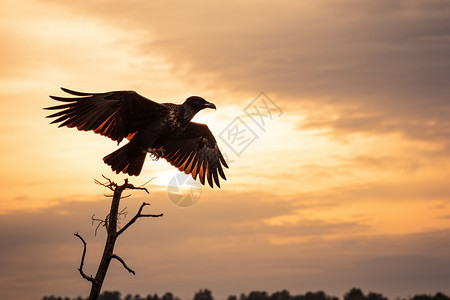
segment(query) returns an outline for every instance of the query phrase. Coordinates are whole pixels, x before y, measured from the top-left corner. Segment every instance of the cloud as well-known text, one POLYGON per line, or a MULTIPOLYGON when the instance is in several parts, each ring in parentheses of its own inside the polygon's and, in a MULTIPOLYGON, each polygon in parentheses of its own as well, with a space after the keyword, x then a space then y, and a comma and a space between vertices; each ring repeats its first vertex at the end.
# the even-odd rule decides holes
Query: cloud
POLYGON ((388 1, 380 1, 376 4, 358 1, 339 1, 329 5, 325 0, 310 4, 283 1, 276 5, 266 2, 255 3, 243 1, 210 3, 202 1, 182 4, 175 10, 170 2, 154 3, 135 1, 131 5, 112 4, 105 8, 102 1, 87 2, 80 1, 65 6, 96 18, 101 18, 110 25, 123 26, 136 30, 149 31, 148 39, 141 35, 143 51, 158 52, 174 63, 174 69, 185 70, 193 78, 207 74, 214 74, 214 80, 256 91, 263 89, 295 97, 349 97, 362 102, 366 96, 372 101, 374 96, 386 104, 411 95, 414 100, 427 101, 417 98, 447 91, 445 80, 448 70, 446 62, 448 42, 447 37, 450 27, 446 14, 450 7, 446 1, 434 1, 435 5, 424 5, 419 1, 404 2, 400 5, 392 4, 388 1), (234 22, 230 22, 230 16, 234 16, 234 22))
POLYGON ((398 134, 402 135, 407 139, 418 141, 426 141, 439 147, 436 151, 448 155, 448 149, 449 145, 447 137, 450 132, 450 123, 440 112, 436 111, 433 116, 427 115, 413 117, 409 115, 404 115, 400 112, 395 111, 375 112, 367 111, 364 107, 342 108, 335 110, 333 114, 328 114, 324 111, 320 112, 320 107, 317 106, 313 111, 311 107, 302 113, 307 117, 299 123, 298 130, 323 130, 332 137, 341 140, 346 140, 349 136, 357 134, 372 135, 382 135, 386 136, 394 134, 398 134))
MULTIPOLYGON (((164 213, 164 218, 139 220, 118 240, 116 251, 137 273, 133 278, 118 264, 112 264, 106 283, 105 289, 143 294, 170 291, 184 298, 192 296, 195 291, 202 287, 210 288, 221 297, 254 289, 269 290, 287 288, 294 293, 312 289, 322 289, 331 294, 342 293, 356 284, 370 288, 380 284, 381 292, 398 293, 405 295, 411 291, 406 283, 412 282, 424 274, 447 274, 443 268, 421 272, 421 267, 429 263, 449 260, 445 250, 450 240, 447 231, 432 231, 394 236, 377 235, 371 236, 366 234, 368 227, 361 219, 355 222, 316 218, 313 213, 333 209, 334 204, 314 205, 313 201, 306 203, 278 197, 275 202, 272 195, 261 193, 205 193, 196 205, 187 209, 181 209, 172 205, 165 194, 155 192, 150 195, 151 206, 146 208, 151 213, 164 213), (268 223, 269 219, 294 213, 299 209, 309 213, 295 222, 276 225, 268 223), (393 264, 399 269, 408 268, 411 272, 400 272, 404 283, 399 289, 391 285, 400 274, 389 271, 393 264), (382 281, 376 274, 385 274, 382 281), (371 277, 366 273, 374 268, 371 277), (302 287, 298 288, 298 282, 303 282, 302 287), (377 265, 376 261, 384 262, 377 265)), ((87 258, 85 267, 88 274, 94 273, 102 248, 105 233, 101 227, 96 238, 90 219, 93 213, 100 218, 107 213, 108 205, 106 200, 93 202, 65 202, 33 213, 21 212, 3 216, 0 221, 0 227, 9 229, 0 231, 2 241, 0 262, 4 267, 4 276, 0 277, 0 283, 3 288, 0 296, 26 299, 33 295, 53 294, 75 296, 87 293, 88 285, 77 272, 82 246, 72 234, 78 232, 83 235, 88 244, 87 258)), ((130 219, 142 201, 150 201, 145 197, 134 195, 122 201, 130 219)), ((443 289, 446 285, 439 282, 429 286, 443 289)), ((425 284, 418 287, 428 288, 425 284)))
MULTIPOLYGON (((319 111, 325 105, 331 105, 342 117, 327 124, 338 131, 373 130, 405 132, 413 137, 423 139, 447 136, 449 131, 448 115, 450 107, 448 101, 450 90, 447 80, 450 76, 449 54, 450 40, 449 3, 444 0, 437 0, 425 3, 421 1, 391 1, 385 0, 373 2, 342 0, 333 2, 317 1, 313 3, 282 1, 276 4, 266 1, 256 3, 252 1, 214 2, 196 1, 174 5, 173 1, 153 2, 135 0, 127 4, 113 3, 105 5, 103 1, 80 1, 63 5, 67 11, 101 21, 108 26, 127 30, 134 35, 134 42, 141 56, 164 57, 174 78, 180 78, 192 85, 205 89, 253 95, 262 90, 277 98, 292 113, 306 103, 315 103, 319 111), (364 116, 355 118, 355 112, 364 116)), ((239 103, 242 99, 233 95, 228 101, 239 103)), ((47 0, 48 4, 57 5, 55 1, 47 0)))

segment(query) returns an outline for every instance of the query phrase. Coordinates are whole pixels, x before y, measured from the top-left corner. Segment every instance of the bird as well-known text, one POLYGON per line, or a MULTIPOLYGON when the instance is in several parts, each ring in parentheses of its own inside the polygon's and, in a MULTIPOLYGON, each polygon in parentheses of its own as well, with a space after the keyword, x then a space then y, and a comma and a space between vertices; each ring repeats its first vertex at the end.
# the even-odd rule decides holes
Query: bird
POLYGON ((119 145, 124 138, 130 141, 103 158, 104 163, 110 166, 117 174, 121 172, 133 176, 137 176, 141 173, 147 153, 153 160, 164 159, 181 172, 191 175, 195 181, 198 177, 203 186, 206 180, 212 189, 216 185, 220 188, 219 176, 227 180, 222 166, 229 168, 218 146, 215 138, 207 125, 190 121, 200 111, 207 108, 216 109, 215 105, 199 96, 190 96, 182 104, 166 103, 159 103, 139 95, 136 91, 128 90, 114 91, 99 93, 90 93, 74 91, 66 88, 60 88, 72 97, 49 96, 54 100, 64 103, 60 105, 43 108, 47 110, 58 111, 45 117, 55 119, 50 124, 60 123, 58 127, 76 128, 80 131, 91 131, 111 139, 119 145))

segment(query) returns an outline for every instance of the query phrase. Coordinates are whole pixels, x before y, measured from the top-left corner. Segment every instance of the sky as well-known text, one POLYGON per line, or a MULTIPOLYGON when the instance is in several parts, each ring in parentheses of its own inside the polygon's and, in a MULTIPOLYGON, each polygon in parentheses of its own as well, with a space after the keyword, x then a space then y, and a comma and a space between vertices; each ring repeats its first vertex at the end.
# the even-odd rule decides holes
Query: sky
POLYGON ((147 184, 150 194, 133 190, 120 206, 127 214, 121 225, 133 215, 143 201, 152 203, 146 212, 165 214, 161 219, 141 219, 117 240, 116 251, 137 274, 131 276, 119 263, 112 263, 103 289, 143 295, 169 292, 188 300, 201 288, 209 288, 217 299, 254 290, 277 291, 285 288, 294 293, 322 290, 339 298, 353 287, 380 293, 393 299, 423 293, 450 292, 450 64, 450 3, 446 0, 410 0, 256 1, 252 0, 212 1, 107 1, 3 0, 0 12, 0 96, 1 170, 0 187, 0 300, 41 299, 44 295, 87 296, 90 284, 77 273, 83 245, 72 233, 79 232, 88 242, 85 273, 95 274, 106 234, 91 223, 91 216, 105 217, 109 207, 108 191, 93 182, 102 179, 102 174, 121 184, 126 177, 112 173, 101 158, 118 148, 115 142, 95 134, 50 125, 43 108, 55 104, 48 95, 64 96, 59 87, 91 92, 134 90, 153 101, 181 103, 190 95, 199 95, 214 103, 218 109, 199 112, 194 121, 208 124, 229 164, 221 189, 186 185, 179 192, 173 191, 174 183, 187 180, 166 162, 147 159, 141 176, 129 178, 134 185, 147 184))

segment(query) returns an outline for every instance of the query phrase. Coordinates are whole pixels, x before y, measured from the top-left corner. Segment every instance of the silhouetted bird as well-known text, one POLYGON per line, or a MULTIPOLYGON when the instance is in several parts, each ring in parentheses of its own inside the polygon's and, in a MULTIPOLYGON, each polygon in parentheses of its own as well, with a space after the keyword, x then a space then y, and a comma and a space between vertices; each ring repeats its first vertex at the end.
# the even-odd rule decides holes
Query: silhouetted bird
POLYGON ((181 105, 169 103, 157 103, 144 97, 133 91, 115 91, 103 93, 90 93, 78 92, 63 88, 64 92, 80 97, 68 98, 49 96, 53 99, 67 104, 44 108, 50 110, 61 110, 46 117, 57 118, 50 123, 62 123, 58 126, 76 127, 78 130, 87 131, 91 130, 120 143, 125 137, 129 140, 127 144, 103 158, 103 161, 115 171, 137 176, 141 172, 147 152, 155 159, 164 158, 171 164, 187 174, 191 174, 195 180, 198 176, 201 183, 205 185, 205 177, 212 188, 213 181, 220 187, 218 174, 224 179, 226 179, 222 166, 228 167, 218 147, 214 136, 205 124, 190 122, 196 113, 205 108, 212 108, 216 109, 215 105, 198 96, 191 96, 181 105))

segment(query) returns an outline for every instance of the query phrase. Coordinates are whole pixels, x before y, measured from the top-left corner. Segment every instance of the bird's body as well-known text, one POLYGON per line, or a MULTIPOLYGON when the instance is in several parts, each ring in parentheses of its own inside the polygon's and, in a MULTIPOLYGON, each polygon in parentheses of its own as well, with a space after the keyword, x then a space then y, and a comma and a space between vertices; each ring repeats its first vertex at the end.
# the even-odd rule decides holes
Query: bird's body
POLYGON ((215 105, 197 96, 191 96, 182 104, 158 103, 143 97, 133 91, 118 91, 103 93, 87 93, 77 92, 62 88, 65 92, 80 97, 68 98, 49 96, 55 100, 67 103, 45 109, 60 111, 48 116, 57 118, 51 123, 62 123, 58 126, 76 127, 80 131, 93 131, 120 143, 126 137, 130 142, 103 158, 104 162, 109 165, 117 173, 121 172, 131 175, 139 175, 148 152, 155 158, 164 158, 171 164, 187 174, 191 174, 195 180, 198 176, 202 184, 207 180, 212 188, 214 182, 220 187, 218 175, 226 179, 222 166, 228 167, 218 147, 214 137, 206 125, 197 123, 191 122, 196 113, 205 108, 215 108, 215 105))

